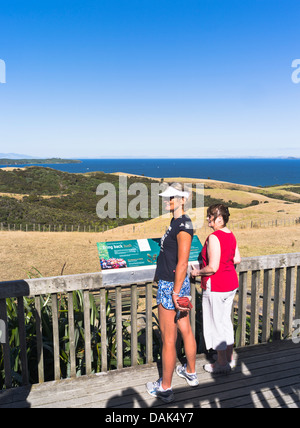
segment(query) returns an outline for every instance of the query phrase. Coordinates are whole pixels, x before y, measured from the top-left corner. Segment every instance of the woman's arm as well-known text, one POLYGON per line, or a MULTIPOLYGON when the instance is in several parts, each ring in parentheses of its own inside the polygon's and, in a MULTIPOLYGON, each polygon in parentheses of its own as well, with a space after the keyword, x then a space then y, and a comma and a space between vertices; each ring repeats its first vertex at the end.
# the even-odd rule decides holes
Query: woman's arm
POLYGON ((187 273, 188 263, 191 246, 192 238, 190 234, 186 232, 181 232, 177 235, 178 249, 178 261, 176 267, 175 273, 174 292, 175 293, 179 294, 182 285, 187 273))
POLYGON ((240 264, 241 262, 241 256, 237 245, 236 247, 234 259, 234 264, 237 265, 235 264, 240 264))
POLYGON ((218 271, 220 263, 221 253, 221 247, 218 238, 214 235, 213 234, 209 236, 207 247, 208 261, 208 265, 201 269, 200 270, 194 269, 191 271, 191 275, 194 276, 200 276, 198 275, 206 276, 210 276, 214 274, 218 271))
MULTIPOLYGON (((176 267, 175 274, 175 278, 173 292, 173 300, 176 310, 184 310, 178 306, 177 302, 180 291, 183 283, 186 277, 187 271, 192 238, 190 234, 182 231, 177 235, 178 249, 178 261, 176 267)), ((184 309, 185 311, 188 309, 184 309)))

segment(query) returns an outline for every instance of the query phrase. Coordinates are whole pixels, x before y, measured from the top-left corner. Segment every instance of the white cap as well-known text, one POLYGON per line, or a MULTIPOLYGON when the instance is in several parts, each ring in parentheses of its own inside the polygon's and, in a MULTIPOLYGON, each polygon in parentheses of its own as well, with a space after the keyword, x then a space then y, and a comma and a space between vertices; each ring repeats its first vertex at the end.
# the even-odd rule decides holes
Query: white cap
POLYGON ((169 186, 165 191, 159 194, 159 196, 164 197, 183 197, 188 198, 189 196, 189 192, 177 190, 177 189, 171 186, 169 186))

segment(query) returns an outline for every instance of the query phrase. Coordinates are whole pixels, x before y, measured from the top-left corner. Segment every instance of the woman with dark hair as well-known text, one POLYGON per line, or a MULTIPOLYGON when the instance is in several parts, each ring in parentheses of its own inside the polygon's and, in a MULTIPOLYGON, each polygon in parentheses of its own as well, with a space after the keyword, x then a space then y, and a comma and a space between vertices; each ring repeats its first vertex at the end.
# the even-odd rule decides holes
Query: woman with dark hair
POLYGON ((235 236, 226 226, 230 216, 228 208, 222 204, 216 204, 209 207, 207 211, 207 218, 209 227, 213 228, 213 233, 208 236, 202 250, 202 264, 200 270, 193 268, 191 276, 201 276, 201 286, 203 289, 203 320, 204 336, 207 349, 213 349, 217 351, 218 358, 215 364, 208 364, 203 367, 206 371, 212 373, 225 373, 231 370, 234 363, 233 358, 234 332, 231 317, 232 307, 236 291, 239 285, 235 265, 240 263, 241 259, 235 236))

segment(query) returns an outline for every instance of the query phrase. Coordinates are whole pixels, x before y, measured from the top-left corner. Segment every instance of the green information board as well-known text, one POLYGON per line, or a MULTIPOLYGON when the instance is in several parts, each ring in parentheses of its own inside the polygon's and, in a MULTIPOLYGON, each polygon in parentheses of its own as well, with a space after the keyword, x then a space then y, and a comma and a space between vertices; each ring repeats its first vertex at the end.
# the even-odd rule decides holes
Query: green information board
POLYGON ((200 261, 201 259, 201 251, 203 247, 197 235, 194 235, 193 238, 191 246, 189 261, 190 262, 200 261))
MULTIPOLYGON (((102 270, 138 267, 155 265, 160 251, 160 239, 139 239, 137 240, 114 241, 108 242, 101 242, 97 243, 98 253, 102 270)), ((202 246, 198 237, 195 235, 192 242, 189 261, 198 261, 202 246)))

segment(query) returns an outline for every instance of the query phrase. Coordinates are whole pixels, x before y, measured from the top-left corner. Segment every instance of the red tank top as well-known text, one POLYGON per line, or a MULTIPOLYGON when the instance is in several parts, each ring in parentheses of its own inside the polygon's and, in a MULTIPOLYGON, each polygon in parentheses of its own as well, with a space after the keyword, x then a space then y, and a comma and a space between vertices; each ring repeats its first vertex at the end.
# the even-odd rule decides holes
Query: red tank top
MULTIPOLYGON (((235 270, 234 263, 234 258, 237 244, 235 236, 232 232, 228 233, 219 230, 212 233, 218 238, 221 248, 221 252, 220 263, 218 271, 214 275, 208 276, 203 276, 201 280, 201 287, 205 290, 208 279, 211 279, 211 291, 216 292, 228 292, 237 289, 239 285, 237 274, 235 270)), ((209 264, 207 250, 208 241, 209 237, 208 237, 202 250, 202 268, 209 264)))

